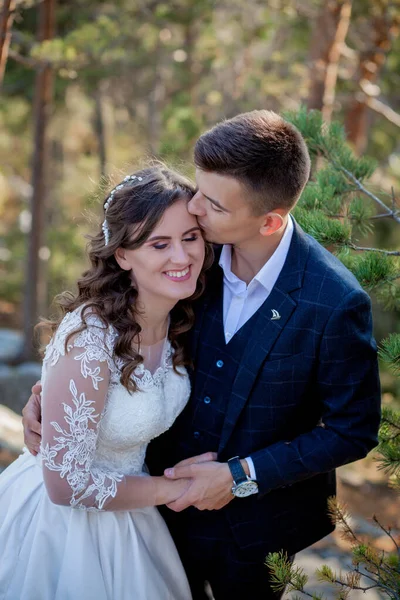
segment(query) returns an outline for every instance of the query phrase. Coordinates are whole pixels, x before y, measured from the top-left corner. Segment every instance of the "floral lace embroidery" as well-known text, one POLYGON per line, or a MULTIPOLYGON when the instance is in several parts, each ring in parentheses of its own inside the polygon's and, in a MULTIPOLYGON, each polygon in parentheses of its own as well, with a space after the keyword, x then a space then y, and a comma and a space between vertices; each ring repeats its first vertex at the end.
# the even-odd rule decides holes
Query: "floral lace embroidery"
MULTIPOLYGON (((92 313, 85 317, 89 327, 79 333, 67 347, 68 352, 74 347, 83 349, 82 353, 73 358, 81 361, 81 372, 84 379, 91 378, 94 389, 98 390, 98 383, 102 380, 99 376, 100 368, 91 369, 89 362, 94 361, 107 362, 111 375, 110 384, 119 383, 120 373, 124 363, 119 357, 113 356, 113 350, 118 333, 111 326, 106 328, 100 319, 92 313)), ((56 364, 61 356, 65 356, 65 340, 68 335, 81 327, 82 323, 81 314, 83 307, 65 315, 59 326, 55 335, 46 348, 44 362, 52 366, 56 364)), ((171 358, 173 350, 169 342, 162 358, 162 364, 153 374, 141 364, 136 369, 132 376, 141 391, 155 386, 159 388, 172 363, 171 358)))
POLYGON ((50 470, 59 472, 61 479, 65 477, 72 491, 72 495, 70 503, 72 507, 88 509, 81 501, 95 494, 95 503, 99 510, 102 509, 107 499, 115 497, 117 490, 117 483, 122 481, 122 476, 116 473, 106 472, 91 467, 96 449, 97 429, 89 428, 89 423, 97 425, 98 414, 93 414, 95 409, 91 406, 95 402, 87 400, 84 393, 78 394, 75 383, 71 378, 69 387, 76 410, 64 403, 65 421, 70 429, 62 429, 57 422, 50 423, 60 435, 53 438, 58 443, 49 447, 48 443, 42 450, 43 465, 50 470), (67 450, 63 456, 61 463, 54 460, 58 452, 65 449, 67 450), (89 486, 90 478, 92 482, 89 486))
MULTIPOLYGON (((94 389, 98 390, 99 376, 99 367, 91 369, 89 365, 89 361, 94 360, 103 362, 106 361, 111 373, 111 380, 117 383, 119 376, 119 370, 113 358, 113 350, 117 334, 115 330, 111 327, 105 328, 100 319, 93 314, 89 314, 86 318, 89 327, 77 334, 72 343, 67 346, 68 351, 75 347, 83 349, 83 352, 73 359, 81 361, 81 371, 82 375, 85 379, 91 377, 94 389)), ((65 315, 54 336, 48 345, 45 353, 44 362, 52 366, 56 364, 61 356, 65 356, 65 340, 69 334, 82 327, 81 308, 65 315)))
POLYGON ((132 376, 141 391, 156 387, 160 387, 165 378, 166 374, 170 370, 172 362, 171 359, 173 352, 171 345, 168 343, 163 355, 160 365, 153 374, 141 364, 137 366, 132 376))

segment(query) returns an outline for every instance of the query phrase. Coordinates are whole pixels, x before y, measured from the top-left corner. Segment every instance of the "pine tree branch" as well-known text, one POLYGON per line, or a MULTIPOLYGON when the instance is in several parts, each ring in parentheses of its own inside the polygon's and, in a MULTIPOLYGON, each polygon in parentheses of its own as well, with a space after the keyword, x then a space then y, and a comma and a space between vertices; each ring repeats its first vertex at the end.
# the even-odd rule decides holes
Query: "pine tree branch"
POLYGON ((335 167, 344 173, 355 185, 359 190, 377 203, 383 208, 387 211, 386 215, 392 218, 397 222, 400 223, 400 217, 398 211, 390 210, 385 203, 381 200, 375 195, 363 186, 361 182, 349 171, 344 167, 336 162, 336 161, 331 159, 335 167))
POLYGON ((380 522, 376 516, 377 515, 373 515, 373 520, 385 533, 393 542, 397 550, 399 550, 399 546, 398 544, 392 535, 390 529, 386 529, 380 522))
POLYGON ((311 598, 314 598, 314 594, 312 594, 309 592, 305 590, 295 586, 291 581, 289 581, 288 586, 291 586, 292 590, 295 591, 300 592, 305 595, 311 598))
POLYGON ((378 584, 373 585, 365 587, 353 585, 350 586, 348 583, 335 579, 332 583, 338 584, 344 587, 348 588, 352 590, 359 590, 365 592, 371 589, 378 588, 381 586, 378 584))
POLYGON ((358 571, 362 576, 363 577, 372 581, 375 582, 376 586, 387 591, 389 595, 393 595, 393 590, 388 586, 383 583, 382 581, 379 567, 377 567, 378 573, 376 574, 372 573, 370 576, 371 571, 370 571, 365 567, 365 571, 358 571), (376 584, 376 579, 378 578, 379 580, 379 584, 376 584))
POLYGON ((363 251, 378 252, 387 255, 396 256, 400 256, 400 251, 389 251, 377 248, 369 247, 361 247, 356 245, 352 243, 348 244, 353 250, 358 251, 363 251))
MULTIPOLYGON (((362 573, 363 576, 368 578, 375 582, 378 581, 380 587, 389 591, 398 590, 398 575, 397 570, 393 569, 391 566, 384 563, 384 551, 380 558, 379 564, 373 561, 371 557, 369 560, 370 564, 376 569, 376 572, 372 571, 366 566, 363 567, 367 573, 371 573, 371 575, 367 575, 364 573, 362 573), (385 579, 383 578, 382 571, 385 575, 385 579), (382 582, 386 580, 386 584, 382 582)), ((396 598, 400 599, 400 595, 396 594, 396 598)))
POLYGON ((397 280, 400 279, 400 273, 398 273, 395 275, 390 277, 386 277, 374 285, 369 289, 373 290, 372 289, 376 290, 376 289, 381 287, 389 283, 397 280))
POLYGON ((391 427, 395 429, 399 430, 399 434, 400 432, 400 426, 396 423, 392 421, 389 417, 385 415, 383 421, 383 422, 387 424, 391 427))

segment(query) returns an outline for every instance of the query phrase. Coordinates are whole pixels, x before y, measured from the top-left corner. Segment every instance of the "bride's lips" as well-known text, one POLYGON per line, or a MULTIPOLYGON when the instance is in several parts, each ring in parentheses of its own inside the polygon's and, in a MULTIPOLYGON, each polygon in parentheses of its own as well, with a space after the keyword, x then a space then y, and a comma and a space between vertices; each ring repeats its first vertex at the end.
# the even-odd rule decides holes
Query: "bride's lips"
POLYGON ((179 270, 170 270, 166 272, 163 273, 170 281, 179 282, 187 281, 191 276, 191 265, 190 265, 184 269, 179 270), (173 273, 179 273, 179 277, 178 275, 173 275, 173 273))

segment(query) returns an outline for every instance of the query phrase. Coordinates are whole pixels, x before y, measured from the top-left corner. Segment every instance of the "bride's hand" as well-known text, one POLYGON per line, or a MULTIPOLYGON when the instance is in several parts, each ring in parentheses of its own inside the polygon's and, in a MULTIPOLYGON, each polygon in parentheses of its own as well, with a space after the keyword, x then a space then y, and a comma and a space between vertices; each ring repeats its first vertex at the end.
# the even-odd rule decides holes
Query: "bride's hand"
MULTIPOLYGON (((158 499, 157 504, 170 504, 185 494, 189 488, 193 480, 190 478, 185 478, 173 480, 168 479, 165 477, 161 477, 158 493, 158 499), (169 485, 172 483, 177 485, 169 485)), ((201 455, 198 455, 181 461, 174 466, 177 467, 184 467, 196 464, 204 463, 217 460, 217 454, 213 452, 208 452, 201 455)))
POLYGON ((175 480, 170 480, 163 476, 159 478, 159 482, 156 505, 168 504, 178 499, 186 493, 190 486, 192 479, 188 478, 184 478, 175 480))

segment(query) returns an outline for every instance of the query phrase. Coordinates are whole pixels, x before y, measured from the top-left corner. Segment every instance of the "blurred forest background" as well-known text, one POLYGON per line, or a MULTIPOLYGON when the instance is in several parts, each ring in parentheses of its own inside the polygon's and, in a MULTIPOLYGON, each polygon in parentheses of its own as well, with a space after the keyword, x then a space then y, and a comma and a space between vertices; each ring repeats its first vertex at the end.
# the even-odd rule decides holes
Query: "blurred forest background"
MULTIPOLYGON (((268 108, 279 112, 298 109, 301 104, 322 110, 325 121, 338 120, 345 124, 348 139, 359 155, 366 154, 376 159, 379 165, 372 182, 377 190, 400 192, 400 3, 387 0, 245 0, 216 1, 208 0, 116 0, 112 2, 82 0, 3 0, 1 9, 0 106, 0 326, 29 330, 39 315, 47 315, 52 298, 63 289, 70 288, 84 267, 84 235, 90 228, 89 214, 101 215, 101 199, 110 176, 113 181, 154 155, 192 175, 192 148, 199 134, 220 119, 257 108, 268 108)), ((399 329, 396 309, 389 314, 377 313, 375 318, 377 339, 399 329)), ((392 248, 396 230, 388 220, 380 225, 369 244, 392 248)), ((32 358, 32 348, 25 346, 22 357, 32 358)))
MULTIPOLYGON (((173 0, 162 2, 155 0, 1 0, 0 5, 0 331, 15 333, 18 344, 0 352, 0 379, 3 366, 39 359, 32 344, 32 328, 40 316, 49 316, 54 295, 65 289, 74 289, 74 283, 85 267, 85 235, 102 215, 102 202, 111 184, 153 157, 159 158, 193 176, 192 151, 197 136, 218 121, 244 111, 263 108, 281 112, 315 108, 321 110, 325 122, 338 121, 345 127, 347 140, 358 157, 371 156, 378 164, 367 187, 393 211, 399 209, 400 181, 400 0, 173 0)), ((353 476, 345 495, 366 519, 378 506, 400 526, 399 512, 389 491, 381 497, 373 492, 373 485, 383 479, 367 460, 357 464, 359 486, 353 476)), ((365 229, 360 244, 399 254, 400 242, 399 220, 374 214, 374 230, 365 229)), ((375 332, 378 343, 390 333, 400 333, 399 285, 389 302, 377 303, 374 289, 371 293, 374 304, 375 332)), ((383 404, 400 408, 400 381, 382 366, 383 404)))

